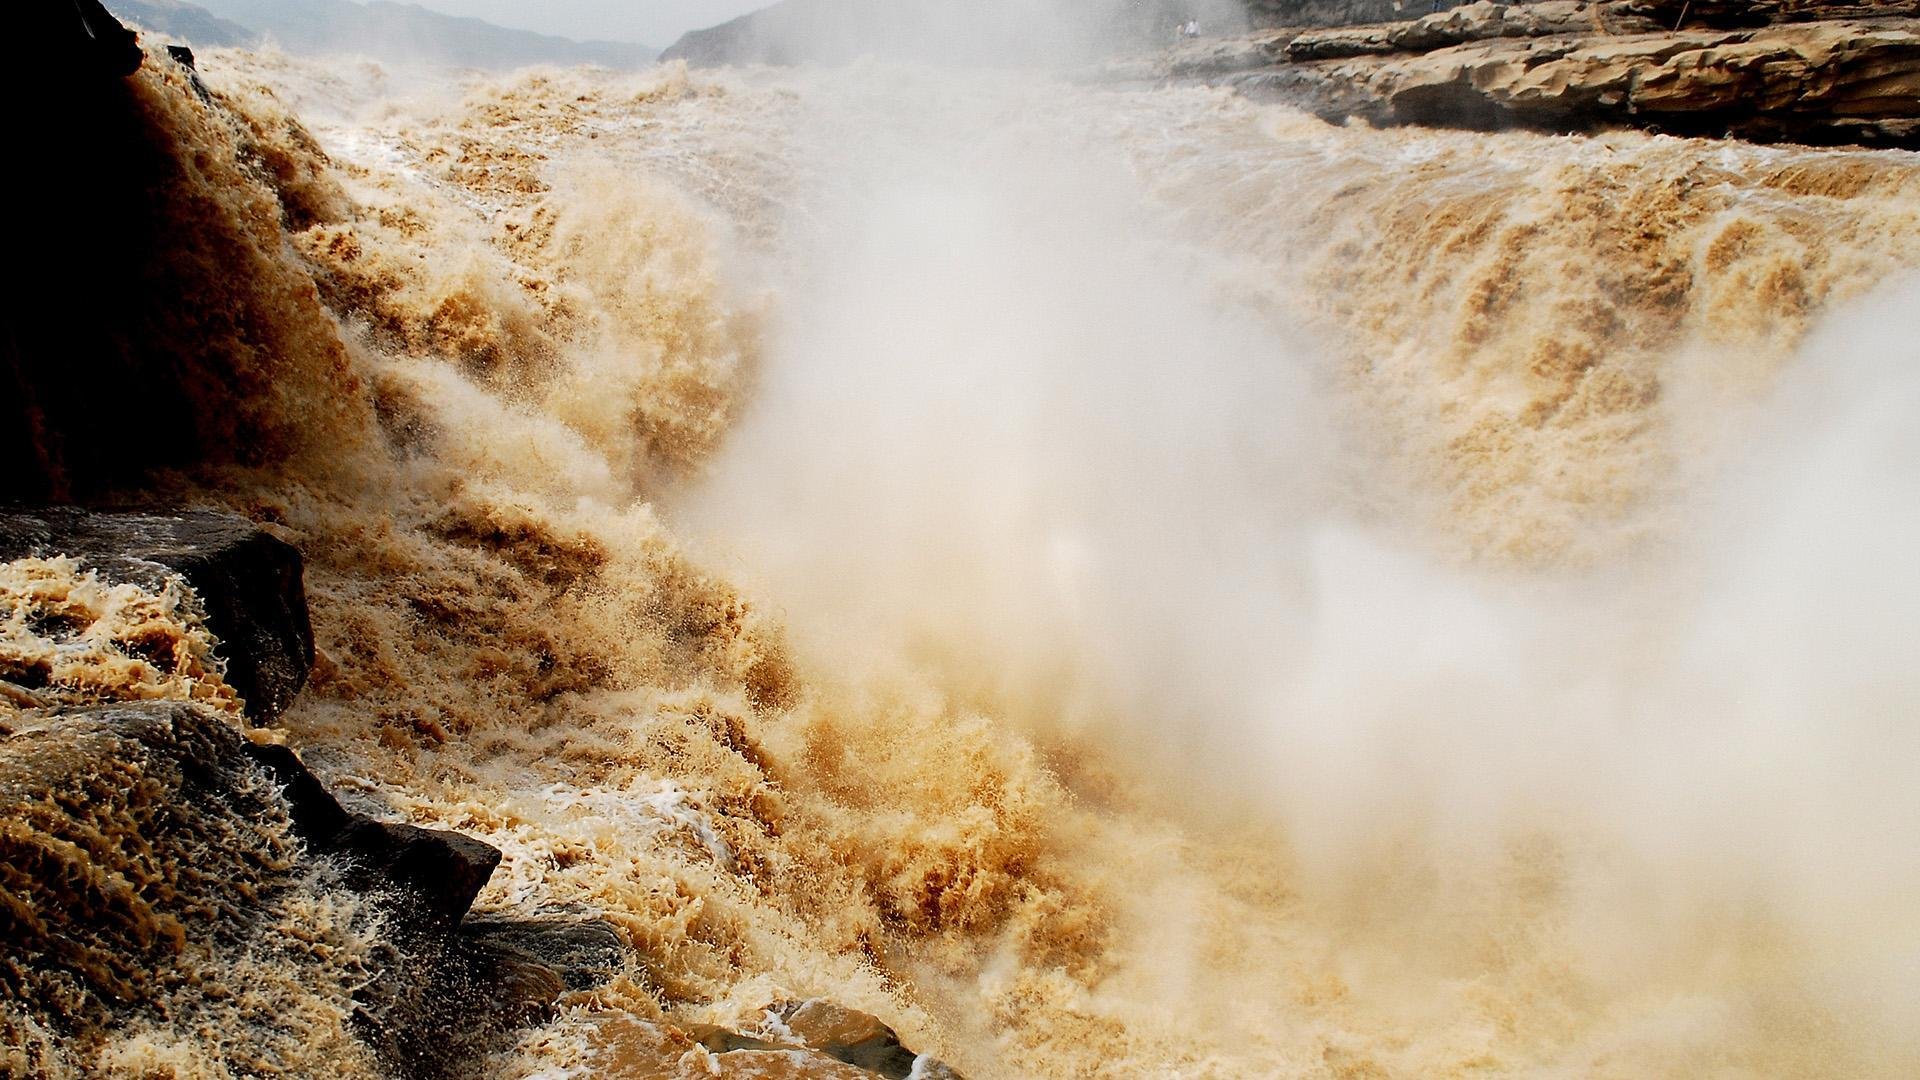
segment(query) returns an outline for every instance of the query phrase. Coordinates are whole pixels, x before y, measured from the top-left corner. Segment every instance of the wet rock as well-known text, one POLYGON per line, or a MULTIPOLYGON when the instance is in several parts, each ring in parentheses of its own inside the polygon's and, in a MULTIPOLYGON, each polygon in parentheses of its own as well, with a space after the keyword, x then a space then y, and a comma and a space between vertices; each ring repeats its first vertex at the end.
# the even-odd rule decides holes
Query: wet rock
POLYGON ((11 112, 8 136, 13 145, 33 150, 0 174, 0 199, 34 213, 17 215, 10 239, 17 249, 36 253, 34 272, 16 277, 12 302, 0 319, 0 460, 0 498, 59 499, 70 493, 66 420, 88 418, 83 402, 88 385, 97 390, 110 356, 97 326, 118 298, 113 282, 132 284, 134 276, 117 255, 144 227, 143 215, 120 193, 134 187, 132 177, 147 171, 128 78, 144 61, 136 38, 93 0, 21 0, 8 6, 7 92, 19 104, 11 112), (84 318, 48 317, 76 311, 84 318))
POLYGON ((461 925, 461 935, 477 947, 538 964, 557 976, 566 990, 587 990, 605 983, 620 973, 632 951, 615 928, 599 918, 558 916, 527 919, 512 919, 495 916, 474 916, 461 925))
MULTIPOLYGON (((217 975, 167 976, 168 956, 197 935, 220 945, 205 961, 216 974, 234 960, 223 951, 250 933, 265 897, 296 897, 279 923, 296 957, 272 974, 299 981, 300 944, 323 930, 304 921, 331 911, 360 911, 358 930, 339 930, 363 949, 333 989, 351 997, 352 1037, 394 1076, 451 1077, 510 1040, 515 1029, 549 1016, 562 993, 601 982, 622 965, 626 946, 612 928, 583 919, 462 924, 502 854, 471 837, 384 820, 345 808, 290 748, 246 738, 228 714, 174 701, 53 708, 24 688, 0 736, 0 812, 31 825, 0 842, 0 933, 29 943, 8 969, 29 1007, 19 1031, 84 1031, 142 1006, 170 1011, 145 973, 169 986, 217 975), (133 895, 116 886, 92 898, 63 895, 64 882, 134 881, 133 895), (67 990, 79 971, 97 979, 96 991, 76 997, 67 990), (154 925, 190 928, 165 932, 157 953, 154 925)), ((313 655, 297 552, 240 518, 210 512, 169 515, 56 510, 0 513, 0 559, 70 556, 103 578, 155 591, 183 581, 197 594, 232 683, 242 688, 255 719, 276 715, 296 693, 313 655)), ((329 943, 319 955, 340 956, 344 947, 329 943)))
POLYGON ((813 1000, 798 1004, 783 1016, 787 1026, 809 1046, 840 1060, 893 1080, 902 1080, 911 1073, 917 1056, 902 1045, 893 1030, 872 1016, 827 1001, 813 1000))
POLYGON ((0 734, 0 909, 0 1032, 12 1043, 51 1038, 36 1056, 48 1061, 99 1032, 140 1018, 206 1010, 234 995, 235 971, 271 980, 272 990, 305 1000, 332 994, 351 1007, 352 1028, 302 1034, 355 1041, 395 1076, 431 1078, 469 1074, 470 1063, 510 1042, 516 1028, 545 1018, 569 986, 586 987, 618 967, 625 947, 610 927, 581 919, 458 925, 500 853, 472 838, 375 820, 344 810, 288 748, 251 743, 225 715, 182 702, 142 702, 21 713, 0 734))
POLYGON ((284 882, 291 854, 286 839, 272 828, 277 808, 269 786, 252 782, 239 733, 224 718, 181 703, 152 703, 27 715, 12 720, 0 749, 0 935, 8 946, 0 971, 0 993, 57 1032, 77 1035, 94 1029, 151 1001, 181 961, 168 925, 183 933, 240 936, 260 894, 284 882))
POLYGON ((632 951, 615 927, 597 918, 561 916, 521 919, 477 915, 459 926, 460 948, 474 974, 475 982, 494 999, 497 1021, 516 1027, 548 1020, 561 997, 569 991, 586 991, 607 983, 624 969, 632 951))
POLYGON ((318 854, 339 856, 347 867, 346 882, 357 891, 383 891, 401 896, 413 914, 443 928, 459 924, 501 859, 501 852, 490 845, 458 833, 425 829, 409 824, 379 821, 344 809, 292 751, 283 745, 248 745, 248 754, 269 771, 285 792, 294 829, 318 854))
MULTIPOLYGON (((1920 20, 1912 18, 1834 19, 1860 5, 1777 5, 1779 21, 1753 28, 1692 28, 1696 22, 1735 23, 1732 11, 1634 0, 1603 3, 1550 0, 1528 4, 1478 3, 1406 22, 1296 33, 1278 50, 1285 58, 1265 68, 1221 76, 1247 93, 1294 103, 1332 121, 1356 117, 1381 125, 1418 124, 1479 129, 1522 127, 1566 132, 1637 126, 1690 135, 1729 135, 1756 140, 1913 147, 1920 128, 1920 20), (1664 20, 1680 21, 1685 10, 1690 29, 1675 31, 1664 20)), ((1876 12, 1912 10, 1910 4, 1869 5, 1876 12)))
POLYGON ((333 840, 337 851, 350 855, 352 866, 347 881, 361 889, 389 888, 410 897, 419 916, 450 927, 462 919, 502 856, 497 848, 458 833, 430 830, 403 823, 383 822, 360 818, 333 840))
POLYGON ((203 603, 209 631, 220 641, 215 652, 226 664, 225 681, 241 696, 248 716, 260 724, 270 722, 288 707, 304 683, 314 658, 313 639, 303 587, 303 565, 299 551, 238 516, 205 511, 188 511, 175 514, 90 512, 66 507, 28 511, 0 511, 0 562, 27 557, 70 556, 107 579, 158 590, 169 577, 184 579, 203 603))
POLYGON ((620 1076, 671 1078, 726 1077, 762 1080, 873 1080, 875 1074, 837 1060, 822 1053, 784 1041, 755 1038, 710 1025, 683 1025, 654 1023, 623 1015, 602 1015, 590 1019, 589 1043, 598 1051, 599 1060, 618 1062, 620 1076))
POLYGON ((487 1022, 495 1031, 504 1032, 546 1022, 551 1019, 560 998, 568 988, 564 979, 551 968, 516 952, 468 946, 462 948, 472 985, 480 997, 475 1011, 487 1017, 487 1022))
POLYGON ((359 1030, 383 1060, 403 1076, 430 1078, 462 1074, 467 1063, 503 1046, 513 1030, 548 1020, 563 993, 597 986, 619 972, 628 950, 615 929, 597 920, 581 918, 510 920, 497 917, 466 920, 467 912, 502 857, 497 848, 461 834, 378 820, 346 809, 286 746, 250 745, 246 752, 268 771, 286 799, 293 829, 314 851, 338 862, 345 887, 377 898, 399 918, 387 931, 393 975, 367 985, 360 996, 359 1030))

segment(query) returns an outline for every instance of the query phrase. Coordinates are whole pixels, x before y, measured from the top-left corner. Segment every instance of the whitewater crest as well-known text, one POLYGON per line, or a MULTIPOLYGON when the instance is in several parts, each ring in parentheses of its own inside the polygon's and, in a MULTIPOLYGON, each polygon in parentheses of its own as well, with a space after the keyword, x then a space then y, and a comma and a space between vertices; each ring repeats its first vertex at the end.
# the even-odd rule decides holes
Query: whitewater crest
MULTIPOLYGON (((1664 623, 1648 588, 1594 582, 1699 533, 1799 537, 1726 525, 1700 507, 1826 314, 1911 268, 1920 172, 1906 155, 1760 149, 1629 134, 1591 139, 1347 130, 1205 89, 1122 90, 863 65, 832 73, 531 73, 428 92, 377 70, 326 73, 276 55, 216 51, 202 62, 212 102, 161 59, 134 76, 132 93, 170 163, 154 206, 175 236, 159 307, 110 313, 104 333, 187 359, 174 396, 203 450, 142 490, 260 520, 305 555, 316 666, 278 731, 331 786, 407 822, 481 837, 504 856, 475 910, 510 917, 593 912, 631 949, 623 968, 483 1064, 487 1076, 855 1076, 804 1048, 873 1030, 974 1076, 1907 1075, 1920 1057, 1889 1017, 1914 1000, 1897 967, 1916 947, 1910 855, 1850 890, 1820 890, 1819 835, 1853 835, 1850 803, 1758 814, 1784 871, 1724 855, 1753 834, 1739 808, 1808 736, 1784 692, 1756 702, 1690 671, 1766 669, 1771 653, 1713 637, 1745 611, 1802 612, 1776 594, 1664 623), (1722 771, 1702 745, 1766 727, 1782 750, 1722 771), (1892 964, 1844 930, 1865 915, 1883 929, 1892 964)), ((11 1011, 21 1075, 377 1074, 349 1031, 354 971, 379 934, 325 878, 283 882, 265 925, 320 926, 307 960, 286 964, 263 937, 227 969, 210 956, 137 1027, 98 1023, 72 1042, 11 1011)), ((16 717, 47 693, 231 702, 187 596, 110 589, 70 560, 0 567, 5 668, 44 669, 35 698, 0 701, 16 717)), ((1912 702, 1911 686, 1883 679, 1834 691, 1849 706, 1912 702)), ((1899 821, 1912 801, 1876 785, 1874 812, 1899 821)))

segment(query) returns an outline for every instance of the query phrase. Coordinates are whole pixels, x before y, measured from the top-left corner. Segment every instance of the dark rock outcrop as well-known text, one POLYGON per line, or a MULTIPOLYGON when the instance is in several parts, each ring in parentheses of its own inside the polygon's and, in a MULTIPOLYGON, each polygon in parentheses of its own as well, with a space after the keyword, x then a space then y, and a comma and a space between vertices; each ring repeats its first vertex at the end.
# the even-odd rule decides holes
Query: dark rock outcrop
MULTIPOLYGON (((185 940, 225 938, 238 949, 249 945, 253 918, 293 883, 291 842, 270 823, 285 813, 244 756, 244 740, 226 719, 177 702, 116 706, 30 717, 0 735, 0 937, 8 944, 0 963, 0 992, 9 1008, 26 1012, 58 1038, 83 1041, 99 1029, 156 1005, 166 983, 180 977, 185 940)), ((10 1029, 8 1042, 28 1034, 10 1029)))
MULTIPOLYGON (((152 692, 147 683, 105 680, 91 689, 89 706, 49 706, 51 688, 14 687, 0 705, 0 921, 0 936, 12 947, 0 964, 0 1032, 28 1050, 0 1067, 52 1072, 58 1061, 86 1070, 86 1052, 119 1028, 263 993, 233 981, 263 978, 310 1026, 285 1022, 287 1039, 344 1042, 394 1076, 430 1078, 458 1075, 521 1027, 548 1015, 563 992, 592 987, 621 970, 628 949, 612 928, 587 918, 467 920, 472 904, 501 859, 499 850, 471 837, 378 818, 343 807, 292 749, 243 735, 232 714, 189 702, 116 700, 152 692)), ((213 512, 107 513, 63 508, 0 513, 0 562, 66 557, 124 590, 114 604, 191 588, 234 686, 241 688, 255 720, 277 715, 298 691, 314 655, 297 551, 241 518, 213 512)), ((29 641, 61 636, 62 609, 46 609, 46 589, 79 580, 61 563, 36 563, 0 603, 29 641)), ((219 1013, 204 1021, 215 1026, 255 1022, 219 1013)), ((263 1046, 276 1037, 267 1024, 248 1037, 263 1046)))
POLYGON ((140 152, 127 144, 137 129, 124 77, 138 70, 143 58, 135 38, 95 3, 77 4, 70 0, 22 0, 8 10, 13 47, 6 70, 16 118, 10 136, 24 154, 0 176, 0 195, 10 206, 34 208, 21 216, 12 242, 34 269, 9 291, 14 308, 0 307, 0 449, 9 467, 0 473, 0 500, 12 495, 38 499, 65 494, 65 461, 53 424, 66 416, 64 388, 80 380, 40 365, 58 355, 64 365, 87 359, 95 347, 89 327, 70 328, 47 313, 72 310, 101 295, 97 286, 116 277, 115 268, 94 266, 94 289, 87 289, 81 267, 113 238, 134 236, 136 213, 125 202, 100 199, 101 189, 115 182, 106 170, 129 165, 140 152))
POLYGON ((616 929, 598 918, 576 915, 551 915, 527 919, 510 919, 497 916, 474 916, 461 925, 461 934, 476 946, 497 955, 537 965, 552 973, 569 990, 587 990, 609 981, 621 971, 632 952, 616 929))
MULTIPOLYGON (((17 214, 10 240, 31 272, 17 275, 0 313, 0 448, 9 466, 0 472, 0 501, 63 502, 138 482, 152 470, 208 460, 231 460, 262 440, 235 440, 240 409, 227 399, 216 409, 194 407, 196 392, 227 398, 223 382, 190 375, 200 357, 173 345, 165 326, 192 333, 214 354, 215 327, 198 325, 187 296, 195 285, 168 270, 173 256, 223 241, 200 214, 180 213, 181 169, 142 94, 142 53, 130 33, 91 0, 22 0, 10 9, 13 48, 5 76, 14 107, 11 137, 24 153, 0 175, 0 200, 33 212, 17 214)), ((258 315, 226 303, 208 321, 258 315)), ((208 265, 240 266, 241 261, 225 254, 208 265)))
POLYGON ((218 640, 216 652, 226 663, 225 680, 244 700, 248 717, 265 724, 279 715, 301 690, 315 655, 303 584, 303 564, 299 552, 241 517, 204 510, 176 514, 104 513, 67 508, 0 511, 0 563, 25 557, 71 556, 106 579, 156 589, 175 576, 190 586, 204 607, 208 628, 218 640))
POLYGON ((376 819, 344 809, 290 749, 276 745, 248 745, 245 750, 285 794, 292 830, 312 852, 337 864, 344 888, 373 897, 394 915, 384 937, 396 976, 369 984, 362 992, 362 1035, 394 1070, 406 1076, 434 1077, 459 1074, 466 1063, 495 1048, 510 1031, 547 1019, 563 992, 595 986, 617 973, 628 950, 613 928, 591 919, 508 920, 496 918, 465 921, 472 903, 500 861, 500 850, 466 835, 376 819))
POLYGON ((15 36, 30 44, 31 52, 17 59, 47 75, 58 74, 66 81, 108 81, 133 74, 143 61, 135 34, 125 28, 96 0, 24 0, 9 14, 15 36))
POLYGON ((268 974, 289 993, 351 997, 356 1036, 390 1072, 415 1078, 456 1075, 523 1025, 544 1017, 566 989, 591 987, 620 969, 625 943, 603 923, 580 919, 461 921, 500 852, 472 838, 376 820, 345 810, 287 747, 251 744, 224 716, 184 702, 149 702, 21 714, 0 739, 0 939, 10 943, 0 971, 9 1028, 31 1017, 11 1039, 40 1028, 79 1048, 111 1028, 183 1006, 169 992, 234 994, 235 954, 269 954, 268 974), (309 924, 313 912, 344 908, 328 895, 364 897, 355 927, 309 924))
POLYGON ((403 901, 410 914, 438 929, 449 929, 459 924, 501 859, 500 852, 492 846, 457 833, 429 830, 403 823, 384 822, 345 810, 308 770, 293 751, 283 745, 249 745, 246 752, 270 773, 285 793, 294 831, 316 854, 339 857, 345 865, 344 882, 356 892, 382 892, 403 901))

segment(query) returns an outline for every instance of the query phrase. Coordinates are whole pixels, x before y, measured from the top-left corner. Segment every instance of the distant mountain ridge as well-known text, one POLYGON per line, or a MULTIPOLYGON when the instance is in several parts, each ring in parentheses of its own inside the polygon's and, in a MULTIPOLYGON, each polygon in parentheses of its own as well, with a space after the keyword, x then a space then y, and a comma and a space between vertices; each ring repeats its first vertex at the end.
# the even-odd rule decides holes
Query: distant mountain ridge
POLYGON ((258 44, 269 41, 295 54, 351 53, 391 61, 417 60, 453 66, 501 69, 537 64, 591 64, 620 69, 640 68, 654 62, 658 51, 642 44, 571 39, 502 27, 478 19, 446 15, 413 4, 378 0, 363 4, 347 0, 202 0, 198 5, 176 0, 105 0, 113 11, 132 22, 206 46, 258 44))
POLYGON ((947 0, 783 0, 716 26, 688 32, 660 55, 662 60, 683 59, 692 65, 838 63, 865 55, 987 63, 1033 59, 1094 58, 1113 49, 1168 40, 1175 26, 1193 18, 1217 31, 1240 29, 1247 23, 1249 0, 1084 0, 1037 11, 1028 0, 972 0, 963 6, 947 0))
POLYGON ((258 43, 261 37, 258 32, 217 16, 203 7, 177 0, 106 0, 106 6, 120 19, 143 28, 172 36, 203 47, 246 46, 258 43))

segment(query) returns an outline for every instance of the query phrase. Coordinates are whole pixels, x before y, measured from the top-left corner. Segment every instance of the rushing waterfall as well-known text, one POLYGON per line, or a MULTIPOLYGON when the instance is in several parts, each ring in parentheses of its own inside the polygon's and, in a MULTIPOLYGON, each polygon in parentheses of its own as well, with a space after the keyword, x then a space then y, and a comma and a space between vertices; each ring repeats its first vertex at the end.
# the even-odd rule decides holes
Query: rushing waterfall
MULTIPOLYGON (((541 72, 459 83, 226 50, 201 58, 210 102, 163 62, 135 76, 139 98, 180 165, 160 204, 183 236, 167 309, 129 330, 183 354, 183 410, 260 450, 157 479, 155 489, 264 520, 306 553, 319 665, 282 727, 328 782, 507 853, 480 906, 602 912, 642 959, 488 1066, 490 1076, 678 1076, 644 1025, 664 1019, 754 1027, 769 1000, 821 995, 874 1013, 969 1077, 1909 1076, 1920 1070, 1919 666, 1920 574, 1900 570, 1920 543, 1920 162, 1910 153, 1775 148, 1627 133, 1588 137, 1344 128, 1224 92, 862 62, 828 70, 541 72)), ((285 1072, 347 1075, 337 1001, 359 927, 310 965, 197 970, 199 982, 310 1005, 234 1011, 216 1024, 272 1026, 285 1072)), ((250 1075, 246 1057, 183 1017, 33 1052, 77 1075, 250 1075)), ((99 594, 57 564, 32 568, 43 591, 99 594)))

